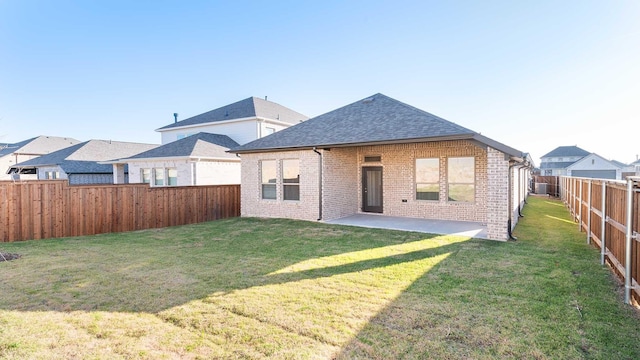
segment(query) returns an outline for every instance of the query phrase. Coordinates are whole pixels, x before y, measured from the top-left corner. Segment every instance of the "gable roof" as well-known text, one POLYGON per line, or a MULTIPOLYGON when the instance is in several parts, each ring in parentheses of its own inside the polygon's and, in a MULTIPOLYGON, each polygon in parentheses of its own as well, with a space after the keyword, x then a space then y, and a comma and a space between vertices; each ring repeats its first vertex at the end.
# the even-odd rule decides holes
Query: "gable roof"
POLYGON ((17 153, 32 155, 38 155, 47 154, 72 145, 80 143, 77 139, 51 136, 39 136, 16 143, 0 143, 0 157, 10 154, 17 153))
POLYGON ((231 150, 236 153, 260 152, 320 147, 324 148, 396 143, 403 143, 462 139, 473 140, 492 147, 514 157, 525 157, 522 152, 483 136, 476 132, 379 93, 298 124, 231 150))
POLYGON ((586 156, 590 154, 589 152, 576 146, 560 146, 548 153, 542 156, 542 158, 551 157, 569 157, 578 156, 582 157, 586 156))
POLYGON ((217 158, 223 158, 236 159, 236 156, 227 152, 231 148, 239 146, 240 145, 226 135, 216 134, 201 132, 173 142, 168 143, 130 157, 111 161, 111 163, 116 162, 122 163, 132 160, 136 160, 157 158, 180 157, 217 158))
POLYGON ((609 161, 611 161, 611 162, 621 168, 624 168, 630 166, 622 162, 618 161, 614 159, 613 159, 609 161))
POLYGON ((614 162, 606 159, 603 157, 595 153, 590 153, 590 154, 573 163, 566 168, 570 169, 578 167, 584 163, 588 163, 589 160, 594 159, 599 159, 597 170, 603 170, 620 169, 627 165, 620 166, 614 162), (602 166, 603 164, 608 166, 602 166))
POLYGON ((68 147, 12 166, 11 169, 18 168, 34 168, 46 166, 60 166, 67 174, 82 173, 112 173, 112 165, 100 164, 97 162, 111 159, 117 157, 124 157, 133 155, 153 148, 159 146, 154 144, 148 144, 124 142, 100 140, 91 140, 68 147))
POLYGON ((308 117, 295 111, 276 103, 255 97, 252 97, 197 115, 157 129, 159 131, 182 127, 237 119, 257 117, 281 121, 286 123, 295 124, 308 119, 308 117))

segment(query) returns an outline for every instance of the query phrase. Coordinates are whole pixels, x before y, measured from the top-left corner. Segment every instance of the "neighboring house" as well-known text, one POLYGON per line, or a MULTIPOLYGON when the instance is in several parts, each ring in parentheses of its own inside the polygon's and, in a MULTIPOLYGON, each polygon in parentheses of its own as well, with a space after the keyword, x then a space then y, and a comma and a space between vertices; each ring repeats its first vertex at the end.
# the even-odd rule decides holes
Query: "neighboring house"
POLYGON ((114 183, 125 183, 124 169, 128 164, 128 183, 148 183, 152 186, 176 186, 236 184, 240 184, 240 158, 227 152, 231 148, 239 146, 239 144, 225 135, 203 133, 199 133, 155 148, 130 157, 104 162, 106 164, 113 164, 114 183))
POLYGON ((520 151, 490 139, 478 133, 381 94, 377 94, 231 150, 242 158, 241 207, 242 216, 293 218, 307 220, 331 220, 359 213, 376 213, 392 216, 476 222, 486 224, 489 239, 507 240, 517 220, 519 208, 526 196, 530 175, 530 157, 520 151))
POLYGON ((161 133, 163 145, 200 132, 223 134, 228 136, 239 144, 243 144, 268 135, 301 122, 308 119, 308 117, 274 102, 254 97, 250 97, 232 104, 224 106, 184 120, 177 121, 177 113, 175 123, 163 127, 156 130, 161 133))
POLYGON ((640 159, 637 159, 636 161, 630 164, 629 165, 632 170, 635 174, 635 176, 640 176, 640 159))
MULTIPOLYGON (((9 169, 15 164, 29 160, 79 143, 80 141, 72 138, 68 138, 51 136, 39 136, 16 143, 0 143, 0 180, 9 180, 18 178, 17 176, 12 177, 9 173, 9 169)), ((24 180, 31 179, 36 179, 37 175, 34 173, 24 173, 18 177, 24 180)))
POLYGON ((111 164, 102 164, 98 162, 116 158, 122 158, 134 155, 154 148, 159 145, 99 140, 91 140, 86 142, 80 143, 46 155, 14 165, 10 169, 10 173, 36 172, 38 180, 61 179, 68 179, 70 184, 74 185, 87 184, 108 184, 113 183, 113 168, 111 164))
POLYGON ((541 163, 540 168, 542 176, 562 176, 567 175, 567 168, 577 161, 590 154, 589 152, 576 146, 560 146, 541 157, 541 163))
POLYGON ((608 160, 594 153, 592 153, 569 165, 566 169, 566 175, 574 177, 594 178, 619 180, 622 179, 622 173, 623 169, 627 165, 608 160))

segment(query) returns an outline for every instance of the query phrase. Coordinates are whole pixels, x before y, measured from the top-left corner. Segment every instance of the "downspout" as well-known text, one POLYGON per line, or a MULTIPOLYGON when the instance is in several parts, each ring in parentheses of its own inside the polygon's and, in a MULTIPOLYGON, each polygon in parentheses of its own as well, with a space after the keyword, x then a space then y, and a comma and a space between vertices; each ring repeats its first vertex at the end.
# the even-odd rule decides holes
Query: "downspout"
POLYGON ((322 209, 323 197, 322 185, 323 175, 322 171, 323 165, 323 160, 322 153, 318 151, 316 147, 312 147, 314 148, 312 149, 315 153, 319 155, 319 169, 318 173, 319 175, 319 181, 318 185, 319 189, 319 196, 318 213, 318 217, 317 221, 321 221, 323 216, 323 207, 322 209))
MULTIPOLYGON (((512 234, 512 222, 513 210, 512 206, 513 202, 513 186, 512 169, 517 166, 518 168, 519 175, 521 168, 528 168, 530 165, 526 161, 520 162, 515 162, 509 166, 508 177, 508 198, 509 214, 507 226, 508 228, 508 239, 514 241, 518 239, 512 234)), ((518 213, 521 218, 523 216, 520 211, 520 191, 518 191, 518 213)))
POLYGON ((517 238, 513 236, 512 231, 512 191, 513 193, 512 186, 512 181, 513 183, 512 174, 512 168, 516 166, 517 164, 516 163, 509 165, 508 172, 508 221, 507 225, 508 229, 508 236, 509 240, 517 241, 517 238))
POLYGON ((518 189, 518 215, 519 217, 523 217, 522 213, 521 212, 521 206, 522 198, 521 200, 522 190, 522 166, 518 166, 518 178, 519 182, 518 189))

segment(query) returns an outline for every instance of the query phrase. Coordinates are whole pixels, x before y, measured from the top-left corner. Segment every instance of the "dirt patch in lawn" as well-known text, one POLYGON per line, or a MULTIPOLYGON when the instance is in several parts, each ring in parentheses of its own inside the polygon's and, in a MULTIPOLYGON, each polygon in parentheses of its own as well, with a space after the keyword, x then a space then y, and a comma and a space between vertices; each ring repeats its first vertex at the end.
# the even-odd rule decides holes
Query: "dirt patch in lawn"
POLYGON ((4 261, 8 261, 18 259, 22 256, 18 254, 16 254, 0 252, 0 262, 4 261))

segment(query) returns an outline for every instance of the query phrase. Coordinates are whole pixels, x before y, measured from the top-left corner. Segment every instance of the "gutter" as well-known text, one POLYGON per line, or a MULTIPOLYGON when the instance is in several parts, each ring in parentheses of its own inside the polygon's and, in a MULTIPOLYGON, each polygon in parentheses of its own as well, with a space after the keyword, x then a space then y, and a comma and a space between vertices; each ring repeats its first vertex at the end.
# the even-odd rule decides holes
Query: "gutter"
MULTIPOLYGON (((512 222, 513 224, 512 215, 513 211, 512 207, 513 199, 513 186, 512 170, 514 167, 518 167, 518 173, 523 168, 529 168, 530 164, 526 160, 514 159, 512 158, 513 163, 509 165, 508 184, 508 214, 509 214, 507 223, 508 237, 509 240, 516 241, 517 239, 512 233, 512 222)), ((524 217, 521 213, 520 204, 520 192, 518 192, 518 213, 519 217, 524 217)))
POLYGON ((319 159, 319 172, 318 170, 319 176, 319 194, 318 217, 317 221, 321 221, 323 216, 323 210, 322 206, 323 198, 322 183, 323 175, 322 171, 323 165, 323 158, 322 153, 318 151, 316 147, 313 147, 313 151, 320 156, 319 159))

